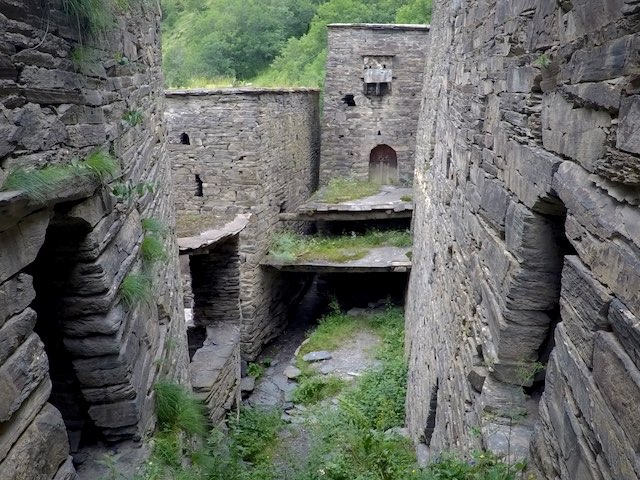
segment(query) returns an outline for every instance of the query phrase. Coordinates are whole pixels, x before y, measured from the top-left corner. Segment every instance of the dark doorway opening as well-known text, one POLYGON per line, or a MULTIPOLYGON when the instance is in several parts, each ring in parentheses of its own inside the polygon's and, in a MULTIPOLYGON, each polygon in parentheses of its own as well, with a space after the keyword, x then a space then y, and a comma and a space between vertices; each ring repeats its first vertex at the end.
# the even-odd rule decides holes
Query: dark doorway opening
POLYGON ((392 147, 383 144, 377 146, 370 151, 369 174, 369 180, 372 182, 382 184, 392 184, 397 183, 397 155, 395 151, 392 147))
POLYGON ((66 347, 64 341, 65 323, 67 316, 65 305, 70 297, 77 295, 78 285, 74 284, 72 278, 80 263, 81 247, 90 228, 83 222, 58 221, 54 219, 47 230, 44 244, 35 260, 26 271, 33 276, 36 297, 32 306, 37 313, 36 332, 44 343, 49 362, 49 371, 52 384, 52 392, 49 400, 61 413, 67 429, 72 455, 84 447, 102 440, 102 435, 93 422, 88 413, 88 407, 81 390, 81 386, 72 364, 73 357, 66 347))
POLYGON ((180 137, 180 143, 184 145, 190 145, 190 139, 188 134, 184 133, 182 133, 180 137))

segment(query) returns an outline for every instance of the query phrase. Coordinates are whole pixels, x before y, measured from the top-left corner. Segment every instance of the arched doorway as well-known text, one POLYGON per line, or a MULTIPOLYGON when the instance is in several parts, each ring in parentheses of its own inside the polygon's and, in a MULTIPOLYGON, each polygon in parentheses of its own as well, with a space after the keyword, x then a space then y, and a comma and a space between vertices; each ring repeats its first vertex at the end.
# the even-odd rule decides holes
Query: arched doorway
POLYGON ((395 150, 389 146, 384 144, 374 147, 370 153, 369 172, 369 181, 382 184, 389 184, 396 183, 397 179, 397 156, 395 150))

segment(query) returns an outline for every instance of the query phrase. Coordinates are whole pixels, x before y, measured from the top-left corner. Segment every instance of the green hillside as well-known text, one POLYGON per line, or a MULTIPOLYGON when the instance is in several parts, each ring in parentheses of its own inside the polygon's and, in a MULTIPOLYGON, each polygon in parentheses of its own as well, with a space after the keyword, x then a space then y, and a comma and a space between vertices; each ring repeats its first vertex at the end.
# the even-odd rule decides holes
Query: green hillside
POLYGON ((187 87, 251 83, 255 85, 302 86, 322 86, 326 56, 326 24, 331 23, 369 22, 382 23, 427 23, 430 15, 432 0, 173 0, 163 0, 163 40, 165 79, 169 87, 187 87))

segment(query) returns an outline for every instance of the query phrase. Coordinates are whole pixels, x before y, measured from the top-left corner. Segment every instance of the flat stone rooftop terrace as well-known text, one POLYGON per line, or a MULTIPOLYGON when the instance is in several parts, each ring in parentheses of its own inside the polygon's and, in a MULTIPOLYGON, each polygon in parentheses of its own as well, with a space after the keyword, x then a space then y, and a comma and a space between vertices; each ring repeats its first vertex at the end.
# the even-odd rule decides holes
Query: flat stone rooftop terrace
POLYGON ((308 221, 323 220, 345 221, 358 220, 377 220, 395 218, 410 218, 413 213, 412 188, 389 186, 382 186, 379 192, 374 195, 353 200, 336 203, 327 203, 314 198, 299 207, 295 213, 280 214, 280 219, 286 221, 297 221, 304 220, 308 221))
POLYGON ((300 272, 335 273, 400 272, 408 272, 411 268, 411 260, 408 255, 411 250, 411 247, 378 247, 376 248, 371 248, 366 256, 360 259, 341 262, 331 262, 323 260, 303 260, 295 262, 283 262, 275 259, 269 256, 260 264, 264 267, 274 268, 281 271, 300 272))

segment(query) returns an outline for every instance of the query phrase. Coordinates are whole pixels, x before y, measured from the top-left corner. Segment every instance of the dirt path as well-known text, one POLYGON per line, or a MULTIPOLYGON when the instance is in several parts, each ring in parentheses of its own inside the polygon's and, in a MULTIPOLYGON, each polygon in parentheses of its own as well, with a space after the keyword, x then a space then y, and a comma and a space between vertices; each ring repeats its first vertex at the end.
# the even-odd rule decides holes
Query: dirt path
MULTIPOLYGON (((311 430, 306 423, 308 419, 308 408, 293 402, 291 397, 298 383, 285 377, 284 370, 295 363, 295 354, 305 338, 305 330, 294 329, 279 337, 281 338, 262 353, 257 362, 271 360, 271 364, 257 381, 253 392, 244 400, 244 404, 256 408, 276 408, 282 411, 282 417, 288 424, 280 433, 279 446, 274 458, 274 464, 282 469, 282 477, 287 478, 291 472, 292 465, 304 464, 310 452, 313 440, 311 430)), ((379 336, 366 328, 355 332, 352 337, 344 340, 339 348, 332 350, 330 359, 312 363, 311 366, 323 375, 334 376, 350 382, 360 376, 366 370, 377 366, 379 362, 374 358, 373 351, 380 341, 379 336)), ((335 408, 336 398, 328 398, 321 401, 320 405, 330 408, 335 408)))

